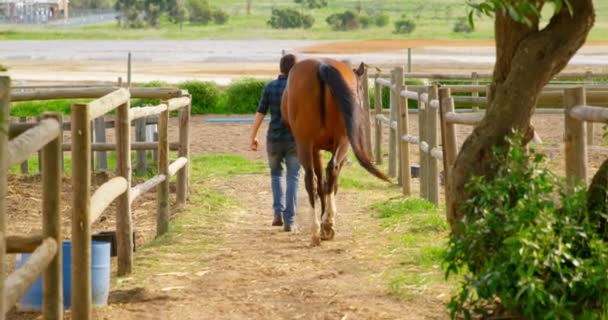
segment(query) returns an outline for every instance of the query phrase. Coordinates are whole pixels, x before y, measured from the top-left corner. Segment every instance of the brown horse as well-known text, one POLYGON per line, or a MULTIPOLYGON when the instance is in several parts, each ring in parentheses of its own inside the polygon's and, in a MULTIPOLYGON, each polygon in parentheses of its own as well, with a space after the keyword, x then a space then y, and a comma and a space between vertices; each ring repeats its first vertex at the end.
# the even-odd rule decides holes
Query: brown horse
POLYGON ((381 179, 389 181, 387 177, 372 164, 365 149, 365 117, 362 101, 362 88, 361 77, 364 71, 363 62, 356 71, 343 63, 332 59, 312 59, 299 62, 290 71, 287 85, 282 98, 282 114, 285 122, 295 138, 298 158, 305 171, 305 184, 311 207, 312 235, 312 246, 320 245, 320 240, 332 240, 335 234, 334 226, 336 211, 335 197, 338 187, 338 177, 346 156, 350 144, 358 161, 368 172, 381 179), (325 170, 325 180, 323 174, 321 151, 330 151, 332 156, 325 170), (315 198, 316 194, 320 199, 322 226, 315 212, 315 198))

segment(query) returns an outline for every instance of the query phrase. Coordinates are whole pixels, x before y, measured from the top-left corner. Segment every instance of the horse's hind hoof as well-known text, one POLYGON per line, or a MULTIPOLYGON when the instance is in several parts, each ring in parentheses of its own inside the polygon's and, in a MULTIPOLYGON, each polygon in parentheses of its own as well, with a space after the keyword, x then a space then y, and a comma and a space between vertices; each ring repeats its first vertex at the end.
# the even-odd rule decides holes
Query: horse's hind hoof
POLYGON ((335 231, 332 224, 322 224, 321 229, 321 239, 324 240, 333 240, 335 235, 335 231))
POLYGON ((320 246, 321 242, 321 238, 319 237, 313 237, 311 243, 311 247, 315 247, 320 246))

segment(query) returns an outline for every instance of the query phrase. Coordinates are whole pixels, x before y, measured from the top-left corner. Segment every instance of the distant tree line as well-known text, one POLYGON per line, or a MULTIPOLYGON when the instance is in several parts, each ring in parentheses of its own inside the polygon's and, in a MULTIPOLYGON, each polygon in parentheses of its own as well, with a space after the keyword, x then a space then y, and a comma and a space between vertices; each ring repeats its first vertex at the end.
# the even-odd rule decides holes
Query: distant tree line
POLYGON ((158 27, 162 16, 165 16, 169 22, 179 24, 187 21, 193 24, 199 24, 206 25, 211 23, 220 24, 224 24, 228 22, 229 16, 224 10, 210 5, 208 0, 116 0, 115 9, 121 14, 117 17, 119 25, 126 28, 158 27))

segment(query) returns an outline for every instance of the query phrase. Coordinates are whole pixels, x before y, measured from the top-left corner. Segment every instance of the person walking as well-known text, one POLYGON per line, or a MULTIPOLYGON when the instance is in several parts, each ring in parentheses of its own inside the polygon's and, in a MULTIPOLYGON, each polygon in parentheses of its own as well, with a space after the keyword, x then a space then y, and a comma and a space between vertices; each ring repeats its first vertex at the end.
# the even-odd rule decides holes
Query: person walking
POLYGON ((264 88, 252 128, 250 150, 258 151, 258 144, 257 133, 265 115, 270 111, 271 117, 267 134, 267 151, 271 177, 271 186, 273 197, 274 218, 272 222, 272 226, 283 226, 283 231, 290 232, 295 230, 295 222, 300 165, 296 155, 296 144, 294 138, 284 123, 281 113, 281 105, 282 95, 287 83, 288 73, 296 62, 296 57, 290 53, 280 58, 280 74, 278 78, 268 83, 264 88), (286 169, 286 192, 283 191, 283 162, 286 169))

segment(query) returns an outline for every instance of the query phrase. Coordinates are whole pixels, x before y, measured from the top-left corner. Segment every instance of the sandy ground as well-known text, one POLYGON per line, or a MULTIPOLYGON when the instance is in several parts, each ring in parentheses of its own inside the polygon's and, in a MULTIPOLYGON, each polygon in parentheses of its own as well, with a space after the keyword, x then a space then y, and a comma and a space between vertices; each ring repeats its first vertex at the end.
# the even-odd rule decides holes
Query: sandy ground
MULTIPOLYGON (((492 71, 494 60, 494 45, 492 41, 482 40, 379 40, 353 41, 297 41, 275 40, 223 41, 142 41, 6 41, 0 43, 0 64, 7 66, 15 85, 28 85, 40 83, 99 83, 116 82, 120 76, 125 81, 127 77, 127 54, 132 51, 132 81, 136 83, 158 80, 174 83, 189 80, 215 81, 222 85, 228 84, 231 80, 243 77, 254 77, 267 78, 275 76, 278 71, 278 60, 282 51, 294 53, 301 58, 330 57, 355 63, 362 61, 373 67, 385 69, 407 64, 407 48, 412 48, 412 63, 414 72, 469 73, 474 72, 487 73, 492 71)), ((576 55, 565 70, 569 72, 580 72, 584 71, 603 72, 608 64, 608 42, 588 42, 576 55)))

